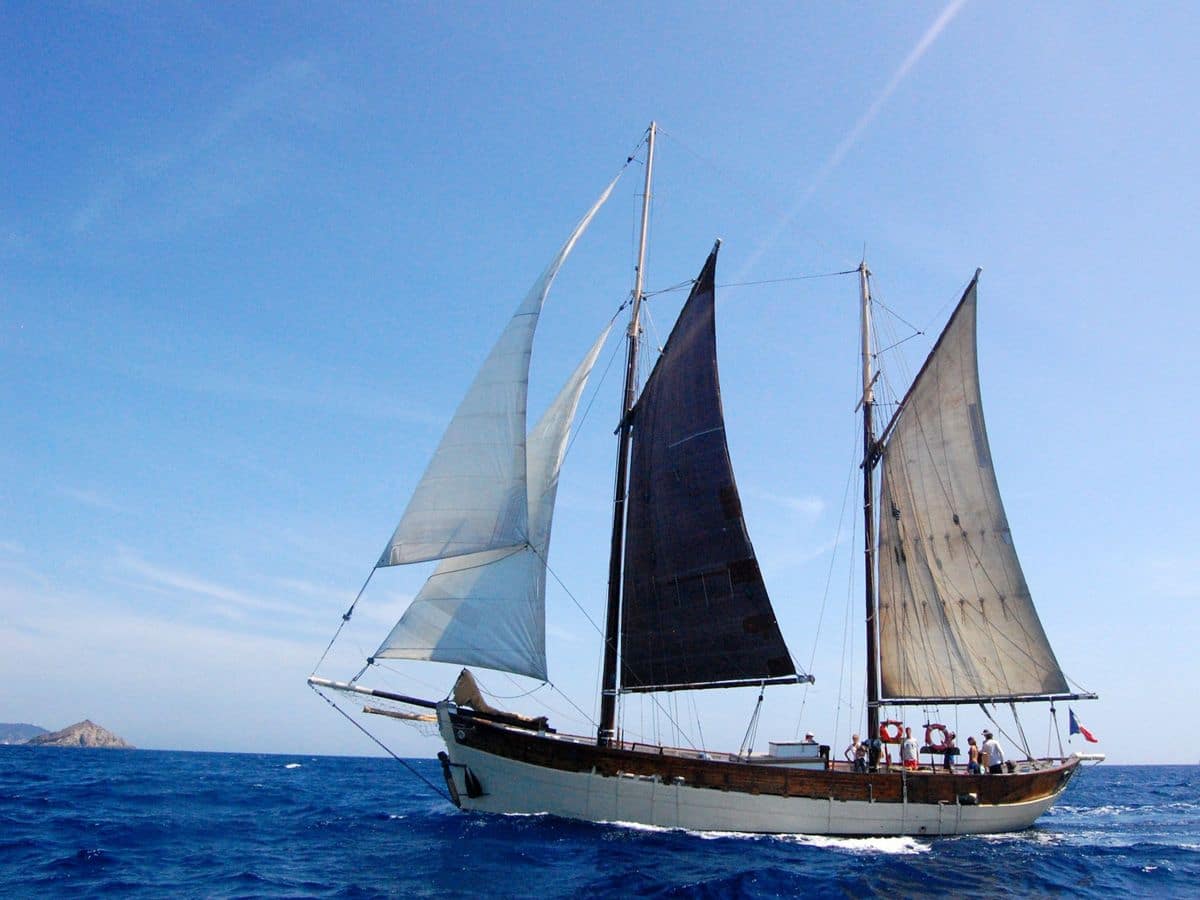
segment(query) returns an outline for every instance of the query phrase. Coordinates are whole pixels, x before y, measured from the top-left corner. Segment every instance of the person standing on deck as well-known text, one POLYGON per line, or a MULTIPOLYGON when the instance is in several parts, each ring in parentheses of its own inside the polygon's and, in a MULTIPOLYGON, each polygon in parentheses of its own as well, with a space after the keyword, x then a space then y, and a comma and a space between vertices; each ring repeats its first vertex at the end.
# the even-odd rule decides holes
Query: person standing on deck
POLYGON ((905 728, 905 736, 900 749, 900 753, 902 764, 905 769, 918 769, 918 748, 917 741, 913 738, 911 727, 905 728))
POLYGON ((980 765, 980 751, 974 736, 968 737, 968 763, 967 770, 969 774, 980 774, 981 770, 980 765))
POLYGON ((877 772, 879 768, 879 764, 883 754, 883 749, 884 745, 878 736, 870 739, 868 754, 868 772, 877 772))
POLYGON ((853 761, 860 743, 860 735, 856 733, 852 735, 851 742, 844 752, 844 758, 848 761, 853 761))
POLYGON ((990 731, 985 729, 983 733, 985 740, 982 746, 982 753, 987 755, 989 774, 1002 774, 1004 770, 1004 764, 1005 758, 1003 750, 990 731))
POLYGON ((851 743, 844 752, 844 758, 853 763, 853 770, 864 774, 867 770, 867 747, 865 743, 861 741, 858 734, 853 734, 851 743))

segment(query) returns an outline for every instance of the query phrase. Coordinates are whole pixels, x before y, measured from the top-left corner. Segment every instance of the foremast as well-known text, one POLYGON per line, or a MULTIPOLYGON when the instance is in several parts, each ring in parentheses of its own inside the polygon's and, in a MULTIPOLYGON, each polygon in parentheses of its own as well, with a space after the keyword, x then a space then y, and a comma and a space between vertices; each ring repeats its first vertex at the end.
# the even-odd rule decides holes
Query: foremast
POLYGON ((640 232, 629 328, 627 334, 626 368, 618 432, 618 449, 614 493, 614 504, 602 677, 600 721, 596 741, 601 746, 612 743, 615 733, 618 651, 621 596, 623 577, 622 568, 631 437, 630 415, 636 399, 636 382, 640 329, 640 308, 644 293, 644 270, 656 131, 656 122, 651 121, 647 134, 647 151, 640 232))
POLYGON ((875 530, 873 492, 873 473, 878 457, 878 450, 873 428, 874 382, 871 348, 871 303, 869 279, 870 274, 864 258, 859 267, 861 306, 861 350, 863 430, 863 489, 866 632, 867 732, 869 740, 877 737, 879 730, 879 684, 877 670, 877 644, 878 626, 876 614, 875 579, 875 530))

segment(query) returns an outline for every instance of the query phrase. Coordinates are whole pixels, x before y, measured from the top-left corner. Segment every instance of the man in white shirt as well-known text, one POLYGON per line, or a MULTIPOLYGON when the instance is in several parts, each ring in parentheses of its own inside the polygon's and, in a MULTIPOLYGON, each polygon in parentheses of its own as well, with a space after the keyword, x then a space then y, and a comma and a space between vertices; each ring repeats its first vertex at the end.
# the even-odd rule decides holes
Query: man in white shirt
POLYGON ((1003 774, 1005 758, 1003 750, 990 731, 985 729, 983 735, 985 739, 981 749, 981 753, 987 754, 990 774, 1003 774))
POLYGON ((918 769, 918 745, 916 740, 912 736, 911 728, 905 728, 905 736, 900 748, 900 753, 902 764, 905 769, 918 769))

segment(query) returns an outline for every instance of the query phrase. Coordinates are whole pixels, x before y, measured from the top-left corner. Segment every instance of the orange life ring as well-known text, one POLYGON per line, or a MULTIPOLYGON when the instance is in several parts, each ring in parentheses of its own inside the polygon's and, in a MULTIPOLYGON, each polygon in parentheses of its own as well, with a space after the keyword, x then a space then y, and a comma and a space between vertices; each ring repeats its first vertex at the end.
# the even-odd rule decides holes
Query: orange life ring
POLYGON ((925 733, 925 745, 935 752, 944 752, 954 747, 955 734, 941 723, 926 724, 925 733), (933 738, 935 731, 939 736, 936 743, 933 738))
POLYGON ((879 737, 882 742, 890 744, 901 744, 903 731, 902 732, 903 723, 898 720, 886 720, 879 725, 879 737))

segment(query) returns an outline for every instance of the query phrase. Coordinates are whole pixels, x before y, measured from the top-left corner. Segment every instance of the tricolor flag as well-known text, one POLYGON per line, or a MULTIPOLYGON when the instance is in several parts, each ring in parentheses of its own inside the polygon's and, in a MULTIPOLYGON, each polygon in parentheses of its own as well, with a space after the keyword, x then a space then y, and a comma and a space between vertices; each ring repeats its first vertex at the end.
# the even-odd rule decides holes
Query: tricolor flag
POLYGON ((1081 734, 1087 742, 1097 743, 1098 739, 1086 728, 1081 725, 1077 719, 1073 711, 1069 708, 1069 735, 1081 734))

